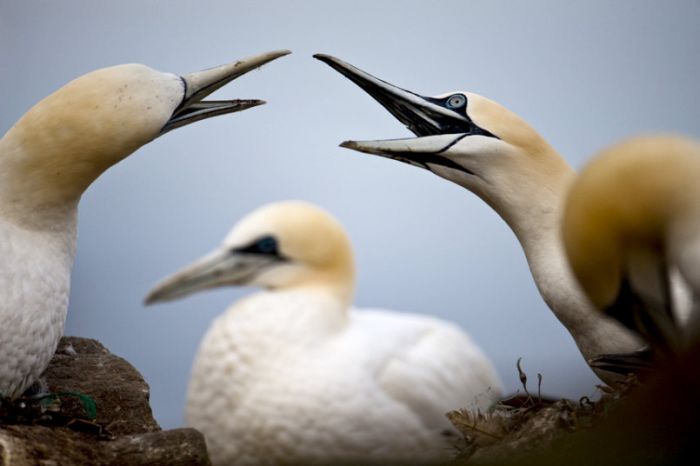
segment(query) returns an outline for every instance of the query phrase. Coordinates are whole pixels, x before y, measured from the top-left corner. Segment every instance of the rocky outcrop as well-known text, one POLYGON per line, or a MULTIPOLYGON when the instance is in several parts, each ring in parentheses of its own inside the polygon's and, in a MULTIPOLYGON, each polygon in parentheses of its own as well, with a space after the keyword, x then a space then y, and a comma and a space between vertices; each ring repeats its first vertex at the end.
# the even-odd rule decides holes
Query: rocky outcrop
POLYGON ((0 404, 0 466, 55 466, 64 465, 117 466, 166 465, 171 466, 210 465, 204 440, 198 431, 190 429, 161 430, 154 418, 149 403, 149 387, 139 373, 125 360, 112 354, 102 345, 94 340, 64 336, 49 367, 42 378, 48 394, 0 404))
POLYGON ((451 412, 449 417, 465 439, 460 448, 460 457, 451 464, 456 465, 467 464, 471 466, 646 466, 699 464, 700 452, 697 440, 700 435, 700 370, 700 341, 695 341, 690 348, 653 366, 649 371, 639 373, 639 379, 631 377, 615 388, 601 387, 604 392, 600 400, 592 401, 585 398, 576 402, 563 400, 553 403, 545 403, 528 394, 529 402, 518 407, 498 405, 487 414, 475 414, 463 411, 451 412))

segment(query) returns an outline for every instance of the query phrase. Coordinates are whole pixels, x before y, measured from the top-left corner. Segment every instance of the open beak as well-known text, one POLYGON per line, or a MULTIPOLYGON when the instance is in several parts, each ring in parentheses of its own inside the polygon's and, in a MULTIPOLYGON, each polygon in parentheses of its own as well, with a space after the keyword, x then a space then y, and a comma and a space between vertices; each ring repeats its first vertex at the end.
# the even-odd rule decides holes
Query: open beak
POLYGON ((254 99, 241 100, 237 99, 231 100, 219 100, 205 101, 204 98, 231 81, 271 61, 291 53, 289 50, 279 50, 258 55, 213 68, 181 76, 185 89, 183 100, 171 117, 161 130, 160 135, 164 134, 171 130, 197 121, 216 116, 235 112, 261 105, 266 101, 254 99))
POLYGON ((442 134, 468 133, 472 129, 473 123, 464 115, 443 106, 441 100, 423 96, 403 89, 373 76, 337 58, 323 54, 317 54, 313 57, 327 64, 359 86, 383 106, 417 136, 424 136, 442 134))
MULTIPOLYGON (((418 137, 387 140, 359 141, 345 141, 340 146, 362 152, 382 156, 430 170, 430 165, 438 165, 471 173, 442 154, 453 145, 466 136, 479 135, 495 137, 494 135, 478 126, 469 118, 464 107, 458 108, 447 108, 447 98, 436 98, 423 96, 396 86, 373 76, 337 58, 323 54, 317 54, 313 56, 324 62, 359 86, 384 107, 418 137)), ((461 96, 464 101, 466 107, 466 96, 461 96)))
POLYGON ((248 254, 222 248, 218 249, 160 282, 149 292, 144 301, 147 305, 155 303, 173 300, 207 289, 232 285, 246 285, 265 268, 277 262, 275 257, 258 254, 248 254))

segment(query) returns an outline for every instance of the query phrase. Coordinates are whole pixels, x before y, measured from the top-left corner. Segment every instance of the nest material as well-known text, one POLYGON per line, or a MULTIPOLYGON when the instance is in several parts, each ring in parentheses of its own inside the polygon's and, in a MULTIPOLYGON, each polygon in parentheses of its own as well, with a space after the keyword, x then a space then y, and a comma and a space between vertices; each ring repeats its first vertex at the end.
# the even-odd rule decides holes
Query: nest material
POLYGON ((599 385, 602 394, 599 400, 593 401, 586 396, 577 401, 544 397, 540 393, 542 378, 538 373, 538 395, 530 394, 527 387, 527 377, 523 371, 518 360, 517 366, 524 393, 511 396, 496 404, 486 413, 476 413, 465 410, 451 411, 447 416, 464 438, 457 447, 459 452, 455 464, 499 464, 505 461, 511 462, 518 457, 524 457, 533 452, 545 451, 558 441, 566 438, 573 433, 594 427, 637 384, 636 378, 632 377, 614 389, 599 385))

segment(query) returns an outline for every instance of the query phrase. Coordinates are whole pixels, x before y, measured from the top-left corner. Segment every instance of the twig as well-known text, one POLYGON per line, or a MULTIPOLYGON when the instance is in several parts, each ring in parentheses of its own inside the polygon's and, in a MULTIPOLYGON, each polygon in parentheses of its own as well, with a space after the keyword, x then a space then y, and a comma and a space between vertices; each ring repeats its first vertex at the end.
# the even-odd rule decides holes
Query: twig
POLYGON ((527 377, 521 367, 521 363, 522 357, 520 357, 517 361, 516 366, 519 373, 519 378, 522 385, 527 396, 531 397, 530 393, 528 392, 527 385, 527 377))
POLYGON ((478 433, 488 436, 497 440, 501 440, 503 437, 483 430, 478 428, 474 425, 469 425, 465 424, 464 427, 468 429, 472 430, 478 433))

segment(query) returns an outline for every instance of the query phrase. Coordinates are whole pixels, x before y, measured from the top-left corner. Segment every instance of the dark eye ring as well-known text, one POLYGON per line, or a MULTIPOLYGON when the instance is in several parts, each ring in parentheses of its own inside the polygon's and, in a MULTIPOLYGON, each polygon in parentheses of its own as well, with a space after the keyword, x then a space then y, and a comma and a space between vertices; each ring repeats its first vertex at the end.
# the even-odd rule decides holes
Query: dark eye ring
POLYGON ((463 94, 455 94, 447 98, 446 103, 446 107, 453 109, 459 108, 465 105, 467 100, 463 94))
POLYGON ((277 248, 277 243, 275 239, 271 237, 264 237, 257 241, 256 245, 259 252, 266 254, 270 254, 276 252, 277 248))

